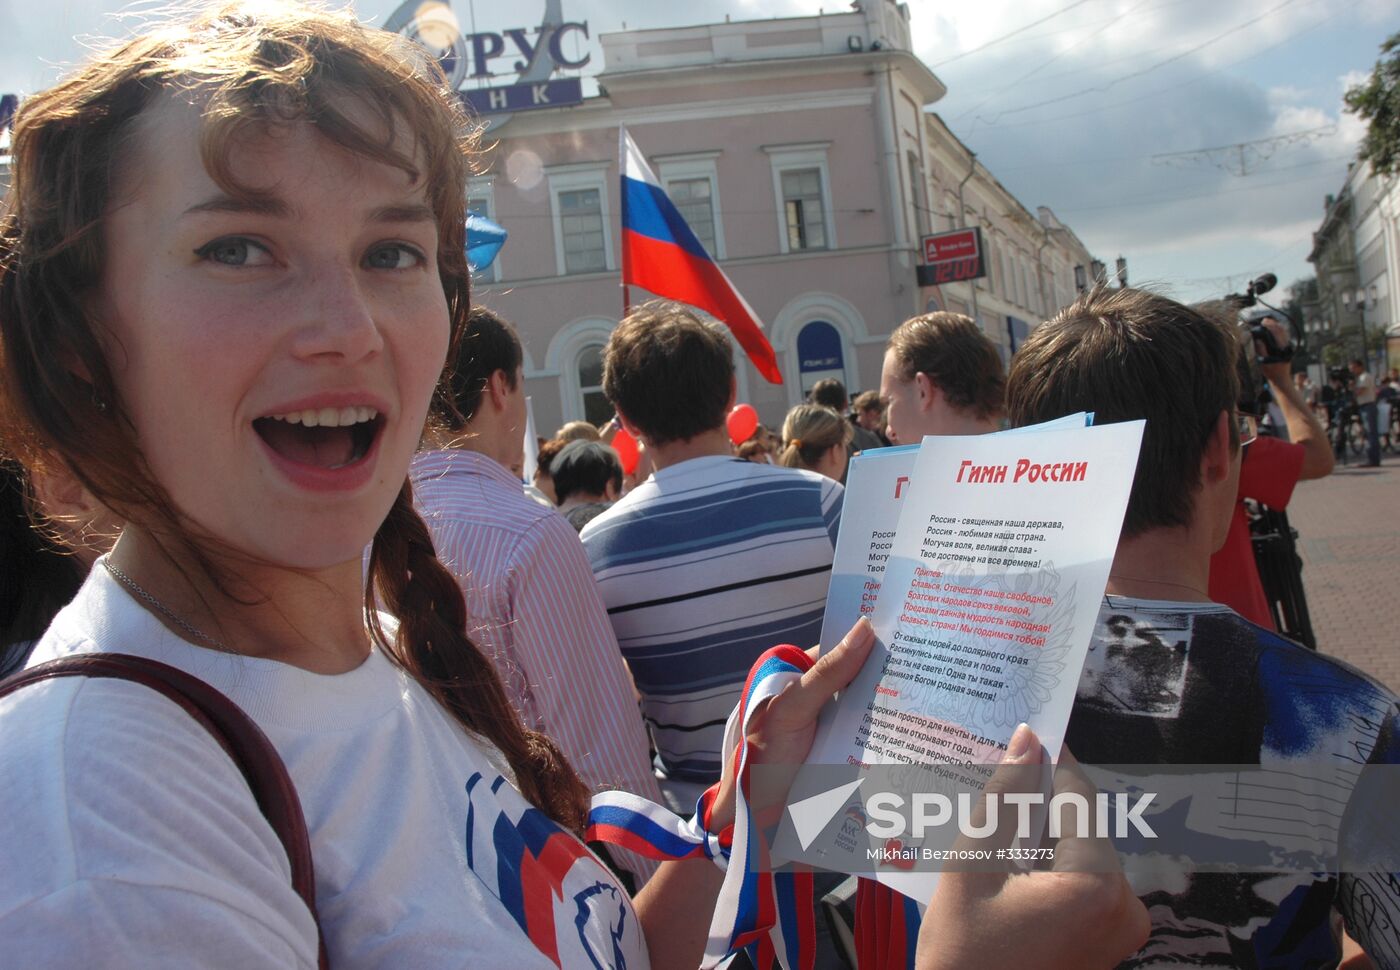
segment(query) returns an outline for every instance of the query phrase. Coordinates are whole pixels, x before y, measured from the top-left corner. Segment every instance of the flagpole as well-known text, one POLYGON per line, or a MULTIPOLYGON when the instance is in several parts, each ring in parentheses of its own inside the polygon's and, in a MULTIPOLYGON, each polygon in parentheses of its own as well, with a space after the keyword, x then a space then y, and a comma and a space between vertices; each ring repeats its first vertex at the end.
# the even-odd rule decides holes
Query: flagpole
MULTIPOLYGON (((622 237, 626 224, 626 215, 624 211, 619 232, 619 241, 621 273, 621 284, 623 295, 622 318, 629 316, 631 302, 630 287, 626 280, 626 247, 622 237)), ((625 180, 626 174, 626 148, 627 134, 625 126, 619 124, 618 152, 620 201, 624 210, 627 204, 625 180)))

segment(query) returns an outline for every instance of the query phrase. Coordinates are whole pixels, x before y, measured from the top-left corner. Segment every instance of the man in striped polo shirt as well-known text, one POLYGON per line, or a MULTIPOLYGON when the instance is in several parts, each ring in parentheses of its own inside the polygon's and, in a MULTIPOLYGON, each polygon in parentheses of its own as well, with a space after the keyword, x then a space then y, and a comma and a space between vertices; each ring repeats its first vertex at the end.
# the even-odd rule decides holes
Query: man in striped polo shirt
MULTIPOLYGON (((591 789, 619 788, 653 799, 660 795, 647 758, 647 741, 632 691, 585 555, 574 529, 555 509, 542 506, 524 494, 521 480, 509 469, 521 461, 526 413, 522 372, 523 349, 511 325, 484 307, 472 307, 451 377, 451 409, 438 404, 438 425, 411 465, 413 489, 439 557, 456 578, 465 598, 472 637, 495 663, 511 699, 526 725, 551 735, 591 789)), ((644 878, 656 868, 652 862, 618 852, 625 866, 644 878)))
POLYGON ((734 363, 726 332, 675 303, 651 302, 633 310, 613 333, 605 355, 604 389, 623 426, 645 445, 656 469, 652 476, 587 525, 581 534, 610 619, 641 696, 665 790, 675 810, 689 812, 699 791, 719 778, 723 729, 755 658, 779 642, 811 647, 819 637, 843 494, 841 485, 816 473, 747 462, 734 456, 724 421, 735 400, 734 363))

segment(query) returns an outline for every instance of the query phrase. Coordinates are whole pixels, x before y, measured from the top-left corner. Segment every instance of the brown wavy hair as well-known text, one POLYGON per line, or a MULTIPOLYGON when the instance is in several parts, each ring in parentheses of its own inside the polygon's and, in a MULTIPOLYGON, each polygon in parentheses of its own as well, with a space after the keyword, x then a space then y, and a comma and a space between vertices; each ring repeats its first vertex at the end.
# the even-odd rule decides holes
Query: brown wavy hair
MULTIPOLYGON (((1007 389, 1007 416, 1015 428, 1082 411, 1093 411, 1095 426, 1145 418, 1146 424, 1122 531, 1124 539, 1155 529, 1190 525, 1200 482, 1200 459, 1222 412, 1233 414, 1239 390, 1236 361, 1240 349, 1233 324, 1155 293, 1138 289, 1097 286, 1034 330, 1013 359, 1007 389)), ((1232 445, 1238 443, 1233 420, 1229 424, 1232 445)))
POLYGON ((939 311, 907 319, 890 336, 888 346, 898 365, 900 381, 907 383, 914 380, 917 373, 925 373, 954 409, 969 412, 981 420, 1000 417, 1004 411, 1005 375, 999 350, 970 317, 946 311, 939 311))
MULTIPOLYGON (((56 86, 22 103, 12 138, 12 184, 0 213, 0 451, 30 466, 61 460, 102 504, 158 534, 167 554, 198 570, 227 596, 227 575, 208 554, 218 540, 198 534, 148 469, 98 337, 102 326, 94 301, 103 267, 102 223, 143 113, 161 95, 181 91, 202 106, 201 159, 214 181, 233 197, 256 201, 258 190, 236 182, 228 168, 229 145, 245 133, 295 121, 313 124, 321 135, 364 158, 393 166, 426 183, 439 234, 437 261, 450 314, 454 351, 470 310, 469 271, 465 258, 465 187, 476 151, 476 134, 435 62, 422 49, 395 35, 358 24, 351 16, 294 3, 215 7, 187 22, 157 28, 100 55, 56 86), (412 150, 396 147, 395 129, 413 132, 412 150), (347 103, 368 111, 368 124, 344 109, 347 103)), ((455 581, 439 561, 406 481, 372 543, 366 599, 367 620, 392 661, 412 675, 468 730, 500 748, 526 798, 569 830, 583 831, 589 792, 551 740, 521 725, 492 662, 468 639, 464 601, 455 581), (386 638, 376 615, 378 601, 401 619, 395 637, 386 638)))
POLYGON ((687 440, 724 427, 734 376, 733 352, 721 325, 703 321, 692 309, 673 301, 653 300, 632 308, 611 335, 604 353, 603 390, 609 402, 647 438, 649 447, 687 440))

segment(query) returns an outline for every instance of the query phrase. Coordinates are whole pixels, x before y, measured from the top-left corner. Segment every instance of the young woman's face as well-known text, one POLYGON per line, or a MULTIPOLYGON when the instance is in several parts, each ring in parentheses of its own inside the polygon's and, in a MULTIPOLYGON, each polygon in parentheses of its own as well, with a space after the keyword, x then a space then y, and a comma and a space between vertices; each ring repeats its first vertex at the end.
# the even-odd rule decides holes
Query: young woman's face
POLYGON ((400 489, 423 427, 431 392, 446 357, 450 317, 436 265, 437 230, 422 187, 400 170, 352 155, 299 122, 240 139, 231 146, 231 170, 238 183, 266 191, 272 202, 253 208, 224 194, 204 169, 198 153, 198 109, 170 99, 144 115, 103 229, 107 262, 95 311, 109 329, 108 359, 151 471, 199 530, 267 562, 312 569, 359 559, 400 489))
POLYGON ((844 474, 848 455, 844 442, 839 442, 829 448, 819 457, 814 470, 827 477, 837 481, 841 480, 844 474))

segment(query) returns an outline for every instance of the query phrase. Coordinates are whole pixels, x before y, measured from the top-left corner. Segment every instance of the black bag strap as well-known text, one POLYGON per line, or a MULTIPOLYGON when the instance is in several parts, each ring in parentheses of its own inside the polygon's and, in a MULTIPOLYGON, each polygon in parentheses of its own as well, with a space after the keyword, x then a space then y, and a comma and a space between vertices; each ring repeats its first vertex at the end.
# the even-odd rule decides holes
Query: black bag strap
POLYGON ((212 686, 186 672, 154 660, 120 653, 98 653, 61 658, 28 668, 0 682, 0 698, 40 681, 71 676, 112 678, 140 684, 158 692, 180 706, 212 736, 234 762, 246 780, 259 807, 283 845, 290 863, 292 888, 304 900, 317 926, 319 968, 328 970, 328 956, 316 909, 314 869, 306 824, 298 794, 281 758, 267 737, 243 710, 212 686))

